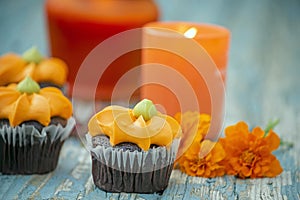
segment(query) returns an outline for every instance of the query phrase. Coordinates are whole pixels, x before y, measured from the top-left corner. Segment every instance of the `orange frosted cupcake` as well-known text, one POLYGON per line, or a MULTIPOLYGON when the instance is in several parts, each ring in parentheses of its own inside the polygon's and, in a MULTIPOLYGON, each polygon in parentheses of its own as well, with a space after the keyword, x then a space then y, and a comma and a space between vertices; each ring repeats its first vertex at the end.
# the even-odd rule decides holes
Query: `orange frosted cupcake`
POLYGON ((64 85, 66 81, 68 70, 66 63, 62 60, 58 58, 50 57, 52 58, 46 58, 41 55, 37 49, 38 48, 33 47, 25 52, 22 56, 14 53, 8 53, 0 57, 0 86, 6 86, 12 83, 17 83, 24 79, 26 76, 30 76, 34 80, 39 83, 40 87, 53 86, 61 89, 64 85))
POLYGON ((181 134, 181 129, 176 120, 169 116, 157 112, 155 107, 150 100, 144 99, 132 109, 128 109, 120 106, 109 106, 93 116, 90 120, 88 125, 89 129, 87 136, 87 141, 90 146, 92 161, 92 173, 94 182, 96 186, 103 190, 111 192, 162 193, 167 186, 173 166, 177 151, 181 134))
POLYGON ((69 135, 75 125, 75 121, 72 117, 72 106, 70 101, 62 94, 61 90, 54 87, 48 87, 40 89, 39 85, 30 78, 27 77, 17 85, 13 84, 6 87, 0 87, 0 172, 4 174, 40 174, 49 172, 56 168, 59 154, 64 141, 69 135))

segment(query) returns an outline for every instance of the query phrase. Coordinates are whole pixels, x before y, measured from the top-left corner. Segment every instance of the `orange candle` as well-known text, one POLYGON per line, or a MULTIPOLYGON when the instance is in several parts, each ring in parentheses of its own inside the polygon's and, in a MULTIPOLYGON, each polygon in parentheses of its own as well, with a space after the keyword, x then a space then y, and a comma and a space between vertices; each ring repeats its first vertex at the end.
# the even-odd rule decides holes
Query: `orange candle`
MULTIPOLYGON (((62 0, 46 0, 45 7, 48 25, 51 53, 53 56, 61 58, 65 60, 69 67, 69 74, 67 79, 70 87, 69 90, 71 92, 79 69, 85 58, 90 52, 94 48, 100 43, 110 37, 123 31, 135 28, 142 27, 144 24, 158 19, 158 8, 153 0, 62 0)), ((121 56, 111 64, 101 78, 97 92, 96 97, 101 100, 109 100, 114 86, 120 77, 127 71, 140 64, 140 50, 136 50, 121 56)), ((132 82, 138 82, 139 74, 132 78, 132 82)), ((82 92, 81 98, 84 98, 84 90, 82 92)), ((105 59, 99 55, 99 59, 105 59)), ((86 83, 82 80, 83 84, 90 84, 86 83)), ((141 41, 141 38, 136 39, 141 41)))
POLYGON ((162 105, 168 114, 173 115, 178 112, 193 111, 200 111, 200 113, 223 113, 224 105, 224 84, 226 77, 226 70, 230 37, 230 33, 226 28, 214 25, 183 22, 153 22, 144 26, 143 41, 144 48, 142 55, 143 70, 142 77, 144 85, 141 90, 141 97, 151 99, 156 103, 162 105))

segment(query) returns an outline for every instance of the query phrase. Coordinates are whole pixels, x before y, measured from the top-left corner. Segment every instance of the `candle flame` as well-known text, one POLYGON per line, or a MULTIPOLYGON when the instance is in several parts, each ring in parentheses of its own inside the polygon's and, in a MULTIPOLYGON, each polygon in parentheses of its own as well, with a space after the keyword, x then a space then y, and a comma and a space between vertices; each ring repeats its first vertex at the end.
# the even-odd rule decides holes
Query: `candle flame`
POLYGON ((194 27, 189 28, 186 32, 185 30, 184 35, 186 38, 194 38, 195 37, 197 33, 197 29, 194 27))

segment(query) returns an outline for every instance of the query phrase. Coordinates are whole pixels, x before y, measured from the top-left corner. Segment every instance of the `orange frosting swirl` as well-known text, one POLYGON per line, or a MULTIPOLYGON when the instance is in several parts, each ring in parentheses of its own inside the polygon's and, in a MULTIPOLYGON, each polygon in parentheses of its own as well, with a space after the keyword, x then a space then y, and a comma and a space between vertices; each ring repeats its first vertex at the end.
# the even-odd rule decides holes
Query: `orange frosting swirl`
POLYGON ((66 63, 60 59, 56 58, 50 58, 44 60, 38 64, 36 66, 33 73, 32 77, 35 81, 40 82, 51 82, 61 86, 65 83, 67 75, 68 69, 66 63))
POLYGON ((52 117, 57 116, 62 118, 67 119, 72 116, 72 106, 71 102, 67 99, 59 89, 51 87, 47 87, 40 90, 39 93, 27 94, 29 93, 22 93, 16 90, 16 84, 12 84, 7 87, 0 87, 0 119, 9 119, 10 125, 14 127, 26 121, 33 120, 37 121, 45 126, 49 125, 52 117))
POLYGON ((22 59, 19 55, 12 53, 8 53, 0 57, 0 85, 5 86, 3 85, 7 85, 11 83, 16 83, 20 81, 24 78, 24 73, 23 73, 26 67, 26 61, 22 59))
POLYGON ((168 146, 172 144, 173 139, 181 136, 181 130, 180 126, 176 120, 168 115, 164 115, 159 113, 147 121, 146 122, 142 116, 134 117, 132 109, 128 109, 120 106, 109 106, 104 109, 98 113, 93 116, 90 120, 88 125, 89 133, 93 136, 104 134, 110 137, 110 142, 112 146, 116 145, 123 142, 129 142, 134 143, 142 149, 146 151, 149 149, 151 144, 155 144, 159 146, 168 146))
POLYGON ((18 55, 13 53, 9 53, 0 57, 0 85, 3 86, 7 85, 11 83, 17 83, 23 79, 27 76, 32 77, 35 81, 40 82, 50 82, 55 84, 59 86, 63 86, 66 81, 68 70, 66 63, 62 60, 57 58, 49 58, 43 59, 40 63, 28 62, 18 55))

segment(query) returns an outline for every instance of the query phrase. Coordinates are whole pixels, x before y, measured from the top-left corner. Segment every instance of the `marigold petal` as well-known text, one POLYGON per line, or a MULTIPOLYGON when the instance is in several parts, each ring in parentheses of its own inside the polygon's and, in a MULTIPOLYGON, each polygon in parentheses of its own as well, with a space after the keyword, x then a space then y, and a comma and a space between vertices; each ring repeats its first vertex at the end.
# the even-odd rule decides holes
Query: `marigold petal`
POLYGON ((258 154, 262 157, 265 159, 263 160, 267 160, 267 156, 268 158, 271 154, 271 152, 269 146, 266 145, 264 146, 255 147, 257 148, 255 149, 258 154))
POLYGON ((244 121, 241 121, 236 124, 237 129, 241 131, 248 132, 249 129, 248 128, 247 122, 246 124, 244 121))
POLYGON ((196 175, 198 176, 202 176, 205 172, 204 168, 200 167, 197 169, 196 175))
POLYGON ((256 127, 252 130, 252 134, 256 136, 258 138, 262 138, 264 136, 264 132, 260 127, 256 127))
POLYGON ((235 145, 240 145, 240 143, 243 147, 245 143, 246 145, 248 140, 249 134, 248 125, 244 122, 240 122, 235 125, 231 126, 228 126, 225 130, 225 139, 228 140, 233 140, 231 143, 235 142, 235 145))
POLYGON ((280 139, 276 133, 271 130, 270 130, 268 134, 265 138, 268 142, 269 147, 270 151, 274 151, 275 150, 279 147, 280 143, 280 139))
POLYGON ((194 166, 193 163, 189 163, 191 164, 190 169, 195 172, 196 170, 197 172, 198 168, 195 164, 194 166))
POLYGON ((226 170, 226 174, 231 175, 237 176, 235 175, 237 175, 237 171, 233 170, 234 169, 227 168, 226 170))
POLYGON ((204 177, 209 178, 211 175, 211 171, 208 169, 206 169, 204 175, 204 177))
POLYGON ((200 150, 199 155, 200 158, 203 158, 211 152, 213 148, 216 143, 209 140, 205 140, 201 142, 200 150))
POLYGON ((262 169, 262 174, 266 174, 265 173, 270 170, 270 166, 268 165, 264 165, 260 168, 262 169))
POLYGON ((261 168, 258 164, 257 167, 256 165, 253 171, 254 174, 259 174, 261 172, 261 168))
POLYGON ((229 157, 239 156, 245 149, 248 149, 248 145, 246 141, 244 140, 237 139, 231 140, 228 138, 224 138, 226 139, 220 139, 220 143, 221 142, 224 149, 229 157))
POLYGON ((221 176, 225 175, 225 169, 224 168, 220 168, 215 171, 216 172, 216 176, 221 176))
POLYGON ((198 154, 199 153, 201 146, 201 142, 196 142, 194 140, 188 149, 188 151, 198 152, 196 153, 198 154))
POLYGON ((218 141, 213 148, 211 153, 212 155, 212 156, 211 160, 216 163, 217 162, 219 162, 223 160, 226 156, 226 154, 222 146, 218 141))
POLYGON ((199 121, 200 116, 198 112, 185 112, 184 114, 180 113, 178 113, 173 117, 181 124, 182 132, 182 136, 179 149, 177 155, 179 157, 190 150, 191 146, 194 146, 195 143, 199 143, 202 141, 203 137, 201 131, 202 131, 200 122, 199 121))
POLYGON ((226 138, 233 136, 235 136, 235 131, 236 133, 235 129, 236 131, 235 125, 231 125, 233 126, 229 126, 225 128, 225 134, 226 138))
POLYGON ((262 158, 259 162, 261 166, 269 166, 271 162, 275 159, 277 158, 273 155, 271 154, 267 155, 269 156, 263 157, 262 158))
POLYGON ((231 157, 228 159, 228 163, 233 166, 237 166, 235 167, 241 166, 239 162, 239 159, 236 157, 231 157))
POLYGON ((188 166, 184 166, 184 170, 186 170, 184 172, 189 175, 192 176, 196 176, 196 172, 190 169, 191 168, 187 165, 188 166))
POLYGON ((250 177, 252 173, 252 169, 246 166, 243 166, 241 169, 241 173, 239 175, 242 177, 240 178, 250 177))
POLYGON ((265 176, 270 177, 274 177, 280 174, 281 174, 281 173, 283 170, 280 164, 279 160, 275 159, 274 159, 272 163, 270 164, 270 168, 265 174, 265 176))

